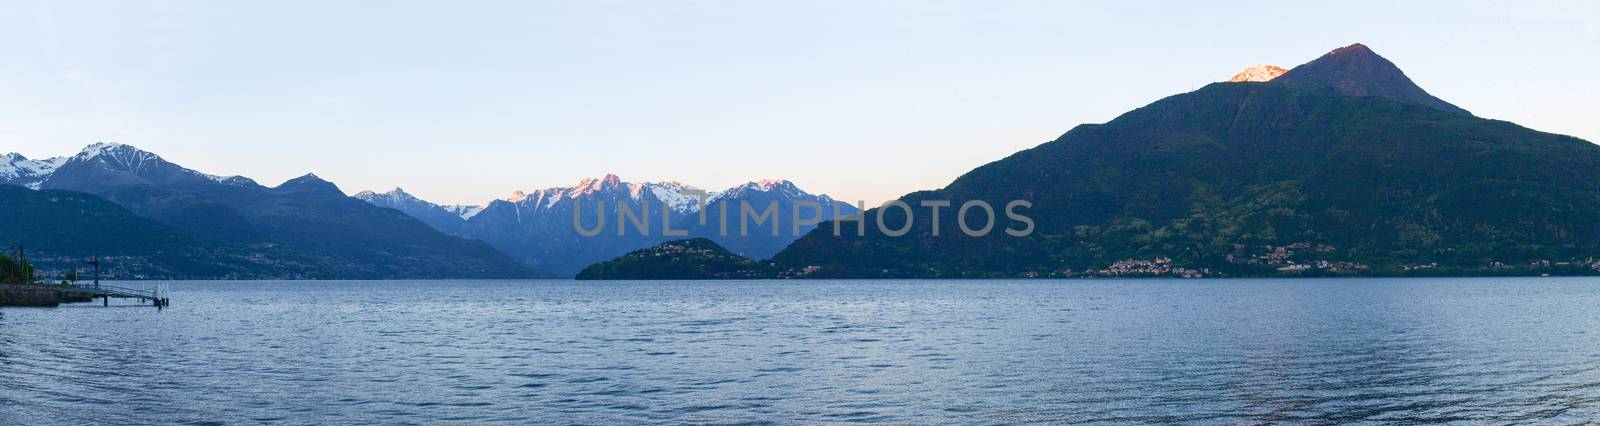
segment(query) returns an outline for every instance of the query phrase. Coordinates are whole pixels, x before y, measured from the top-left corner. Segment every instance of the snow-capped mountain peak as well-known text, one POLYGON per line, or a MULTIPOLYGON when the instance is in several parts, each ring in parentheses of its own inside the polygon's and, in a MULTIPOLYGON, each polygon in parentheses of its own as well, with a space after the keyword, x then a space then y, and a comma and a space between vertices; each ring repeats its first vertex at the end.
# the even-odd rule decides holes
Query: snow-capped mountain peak
MULTIPOLYGON (((757 209, 776 204, 786 219, 791 208, 804 201, 819 204, 825 220, 836 214, 857 214, 855 206, 837 203, 826 195, 804 193, 791 180, 767 179, 742 183, 725 191, 708 191, 677 181, 629 182, 611 173, 602 177, 582 179, 573 185, 516 192, 482 206, 439 206, 423 202, 394 202, 404 190, 391 191, 390 197, 365 192, 356 196, 374 204, 404 212, 442 231, 487 242, 524 261, 562 273, 573 273, 585 266, 656 242, 667 235, 654 234, 668 227, 698 236, 714 236, 724 221, 738 221, 742 201, 757 209), (622 235, 613 232, 623 220, 624 208, 646 222, 643 228, 653 230, 646 234, 629 231, 622 235), (605 232, 591 238, 581 237, 573 222, 577 216, 585 228, 593 226, 595 214, 606 218, 605 232), (711 208, 703 219, 696 214, 711 208)), ((758 232, 750 237, 722 240, 741 253, 758 258, 770 257, 798 235, 771 236, 758 232)))
POLYGON ((141 150, 133 146, 110 142, 98 142, 88 146, 74 156, 72 160, 81 161, 98 160, 135 174, 139 174, 149 168, 156 167, 165 162, 161 157, 153 153, 141 150))
POLYGON ((783 179, 762 179, 751 183, 764 190, 769 191, 776 188, 785 187, 793 187, 794 185, 791 181, 783 179))
POLYGON ((624 185, 621 180, 616 174, 607 174, 602 178, 598 179, 588 178, 584 179, 575 187, 570 192, 577 194, 588 194, 598 192, 624 185))
POLYGON ((719 195, 719 198, 728 198, 740 196, 753 192, 760 193, 774 193, 789 198, 808 198, 813 196, 798 188, 792 181, 782 179, 764 179, 753 181, 731 188, 719 195))
POLYGON ((554 209, 560 203, 593 198, 625 200, 630 203, 644 201, 653 198, 652 204, 658 203, 666 205, 673 213, 684 214, 698 212, 701 204, 701 197, 710 198, 716 193, 707 191, 675 181, 637 183, 624 181, 614 174, 608 174, 601 178, 587 178, 570 187, 555 187, 538 190, 527 193, 517 191, 503 200, 536 210, 554 209))
POLYGON ((378 206, 393 208, 418 217, 420 211, 433 210, 441 210, 464 220, 470 218, 483 210, 485 206, 463 205, 440 205, 419 198, 405 191, 399 186, 390 191, 383 193, 378 193, 368 190, 357 193, 353 197, 378 206))
POLYGON ((411 200, 422 201, 411 194, 406 192, 403 188, 397 186, 392 190, 388 194, 388 195, 397 199, 411 200))
POLYGON ((49 177, 53 172, 67 161, 69 157, 60 157, 38 160, 31 160, 17 153, 0 154, 0 183, 13 183, 33 189, 38 189, 41 183, 49 177))
POLYGON ((66 162, 69 157, 59 157, 37 160, 31 160, 17 153, 10 153, 0 156, 0 178, 8 178, 17 177, 29 174, 39 176, 47 175, 66 162))
POLYGON ((406 202, 421 202, 421 200, 404 191, 401 187, 397 187, 390 191, 383 193, 377 193, 370 190, 362 191, 354 195, 354 197, 369 201, 378 200, 383 200, 396 204, 406 202))
POLYGON ((1279 66, 1264 64, 1258 64, 1246 68, 1229 79, 1228 82, 1265 82, 1270 81, 1286 73, 1288 70, 1279 66))
POLYGON ((137 149, 120 143, 112 142, 96 142, 85 147, 74 157, 85 160, 95 158, 108 152, 125 150, 130 148, 135 151, 139 151, 137 149))
POLYGON ((208 179, 218 183, 236 186, 243 186, 254 184, 253 180, 236 175, 226 176, 212 175, 172 164, 156 154, 133 146, 114 142, 97 142, 86 147, 69 160, 76 161, 99 161, 115 168, 135 174, 141 174, 161 168, 166 167, 208 179))
POLYGON ((174 174, 194 176, 225 185, 243 187, 257 184, 252 180, 238 176, 220 176, 208 174, 185 168, 169 162, 158 155, 129 145, 111 142, 98 142, 87 146, 74 155, 40 160, 30 160, 16 153, 0 156, 0 184, 10 184, 39 189, 56 175, 58 170, 71 164, 90 164, 116 171, 159 180, 174 174))
POLYGON ((680 213, 697 213, 702 206, 702 200, 708 200, 716 194, 713 192, 707 191, 675 181, 667 181, 655 183, 647 183, 642 186, 649 189, 654 197, 667 205, 672 211, 680 213))

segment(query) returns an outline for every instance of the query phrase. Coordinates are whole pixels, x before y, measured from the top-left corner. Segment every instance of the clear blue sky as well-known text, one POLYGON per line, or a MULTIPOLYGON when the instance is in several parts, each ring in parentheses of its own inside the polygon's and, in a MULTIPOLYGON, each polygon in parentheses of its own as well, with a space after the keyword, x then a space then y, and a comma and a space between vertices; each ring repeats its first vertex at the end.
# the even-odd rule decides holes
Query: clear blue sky
POLYGON ((1169 94, 1193 90, 1257 62, 1293 67, 1336 47, 1362 41, 1398 64, 1425 89, 1479 115, 1600 142, 1600 2, 1340 2, 1336 5, 1301 7, 1275 2, 1123 2, 1007 1, 419 2, 69 1, 6 2, 0 9, 0 150, 40 157, 69 154, 94 141, 131 143, 203 172, 246 175, 269 185, 312 171, 350 192, 399 186, 436 202, 476 204, 516 191, 568 184, 610 172, 631 180, 678 180, 712 189, 761 178, 790 178, 809 191, 876 203, 913 190, 937 188, 976 166, 1054 138, 1078 123, 1103 121, 1169 94))

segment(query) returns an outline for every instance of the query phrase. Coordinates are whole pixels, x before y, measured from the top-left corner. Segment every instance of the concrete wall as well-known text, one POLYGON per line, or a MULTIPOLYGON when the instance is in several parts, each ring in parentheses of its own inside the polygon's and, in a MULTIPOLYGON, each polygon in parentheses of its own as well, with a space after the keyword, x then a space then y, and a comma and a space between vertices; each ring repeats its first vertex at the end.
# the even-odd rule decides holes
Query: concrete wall
POLYGON ((54 289, 46 286, 26 285, 0 285, 0 306, 57 306, 60 302, 59 293, 54 289))

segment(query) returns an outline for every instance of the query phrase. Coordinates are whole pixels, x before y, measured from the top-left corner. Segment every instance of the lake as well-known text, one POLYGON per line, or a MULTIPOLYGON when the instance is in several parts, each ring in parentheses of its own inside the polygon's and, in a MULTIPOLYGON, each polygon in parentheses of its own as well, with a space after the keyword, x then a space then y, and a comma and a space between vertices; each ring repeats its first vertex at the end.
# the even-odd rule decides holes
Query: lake
POLYGON ((610 282, 503 281, 174 282, 166 310, 126 303, 0 309, 0 424, 163 423, 589 423, 772 422, 777 423, 1278 422, 1579 422, 1600 418, 1600 278, 1487 278, 1465 279, 610 282))

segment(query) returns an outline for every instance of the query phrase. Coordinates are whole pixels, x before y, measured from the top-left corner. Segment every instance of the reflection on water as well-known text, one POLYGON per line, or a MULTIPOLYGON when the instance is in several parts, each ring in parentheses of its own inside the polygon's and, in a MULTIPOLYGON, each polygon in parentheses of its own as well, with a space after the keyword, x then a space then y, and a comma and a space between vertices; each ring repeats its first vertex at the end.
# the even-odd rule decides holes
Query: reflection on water
POLYGON ((174 283, 170 308, 72 306, 0 309, 0 423, 168 422, 518 422, 565 419, 585 423, 770 420, 776 422, 1118 422, 1367 421, 1580 422, 1600 415, 1600 279, 1520 279, 711 282, 603 283, 558 281, 216 282, 174 283))

